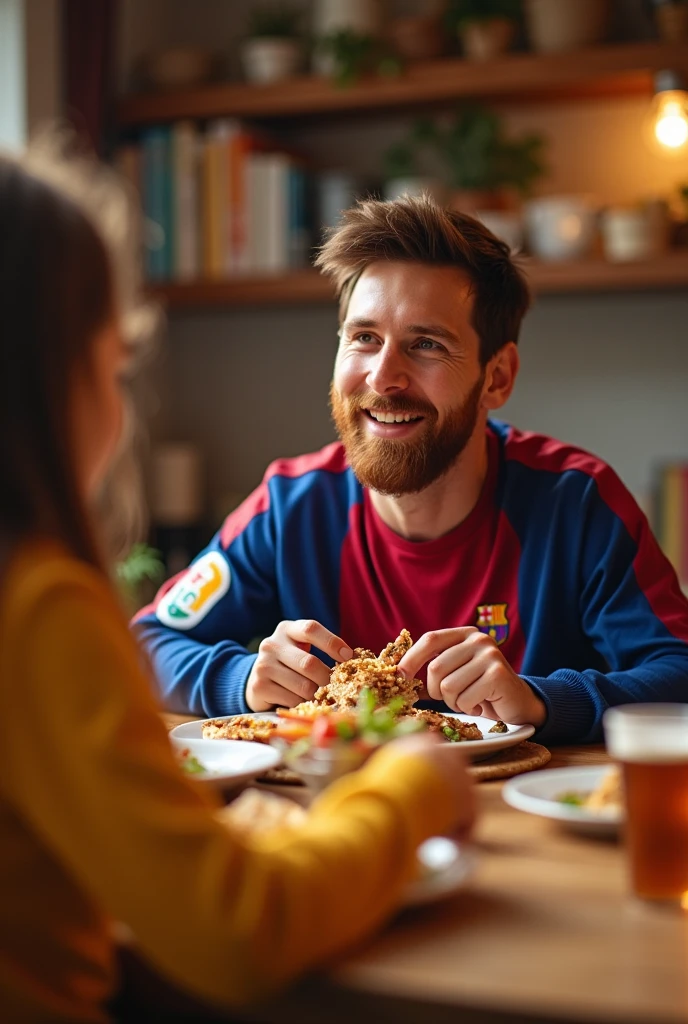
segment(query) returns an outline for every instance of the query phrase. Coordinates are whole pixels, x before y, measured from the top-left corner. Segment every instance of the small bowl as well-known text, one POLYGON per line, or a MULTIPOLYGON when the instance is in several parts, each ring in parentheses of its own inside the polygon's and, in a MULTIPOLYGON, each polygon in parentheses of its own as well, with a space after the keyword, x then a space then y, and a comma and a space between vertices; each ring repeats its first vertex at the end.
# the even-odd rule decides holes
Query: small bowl
POLYGON ((361 751, 348 744, 340 743, 331 747, 313 748, 299 755, 293 755, 289 749, 283 752, 284 763, 301 777, 306 785, 315 793, 321 792, 332 783, 344 775, 357 770, 363 765, 373 751, 361 751))

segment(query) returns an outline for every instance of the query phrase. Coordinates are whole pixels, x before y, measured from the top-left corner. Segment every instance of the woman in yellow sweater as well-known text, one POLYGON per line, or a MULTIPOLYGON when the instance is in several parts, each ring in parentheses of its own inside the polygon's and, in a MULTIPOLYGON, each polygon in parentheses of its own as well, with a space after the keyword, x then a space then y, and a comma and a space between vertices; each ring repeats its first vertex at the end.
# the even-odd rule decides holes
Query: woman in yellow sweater
POLYGON ((122 379, 131 355, 124 336, 132 323, 133 257, 117 265, 108 235, 126 225, 123 195, 102 169, 70 167, 28 156, 19 161, 0 157, 0 489, 0 1005, 3 1021, 103 1022, 117 983, 111 921, 125 922, 136 936, 137 947, 154 969, 200 1000, 228 1008, 264 995, 317 962, 326 961, 373 929, 389 915, 413 872, 415 848, 428 836, 471 824, 471 793, 458 749, 420 735, 390 745, 318 801, 302 830, 251 846, 230 835, 215 817, 215 804, 201 787, 180 775, 138 653, 110 584, 95 517, 89 512, 117 448, 123 421, 122 379))

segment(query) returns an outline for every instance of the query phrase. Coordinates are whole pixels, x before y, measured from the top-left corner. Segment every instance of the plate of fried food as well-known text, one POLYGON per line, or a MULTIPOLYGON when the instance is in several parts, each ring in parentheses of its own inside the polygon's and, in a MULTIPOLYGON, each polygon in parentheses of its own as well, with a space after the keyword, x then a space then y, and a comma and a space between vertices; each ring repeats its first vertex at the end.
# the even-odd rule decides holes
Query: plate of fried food
MULTIPOLYGON (((429 903, 451 895, 463 888, 475 869, 476 855, 470 847, 447 837, 435 836, 427 840, 417 848, 417 876, 407 885, 402 897, 402 905, 407 906, 429 903)), ((298 829, 308 819, 308 810, 291 800, 268 792, 248 789, 217 813, 223 824, 242 838, 257 841, 278 829, 283 831, 298 829)))
POLYGON ((194 721, 177 726, 170 734, 174 742, 193 742, 240 741, 278 746, 285 754, 285 762, 307 781, 309 769, 324 782, 357 766, 380 744, 410 732, 425 729, 440 734, 449 742, 465 742, 467 755, 473 760, 481 760, 529 738, 535 732, 533 725, 513 725, 482 718, 415 707, 424 685, 417 679, 408 680, 397 667, 413 642, 406 628, 378 656, 365 649, 355 649, 353 658, 334 666, 328 683, 317 690, 312 700, 290 708, 279 708, 274 712, 261 712, 194 721))
POLYGON ((624 816, 622 787, 620 769, 616 766, 603 765, 548 769, 512 778, 503 787, 502 794, 505 801, 517 809, 556 820, 572 830, 590 835, 615 836, 618 832, 624 816))

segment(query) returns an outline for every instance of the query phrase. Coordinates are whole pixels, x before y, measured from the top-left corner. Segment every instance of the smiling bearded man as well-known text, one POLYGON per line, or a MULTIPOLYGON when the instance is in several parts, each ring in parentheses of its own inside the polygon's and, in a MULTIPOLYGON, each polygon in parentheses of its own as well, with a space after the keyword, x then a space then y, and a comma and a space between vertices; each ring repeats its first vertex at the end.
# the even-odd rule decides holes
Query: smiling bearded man
POLYGON ((527 284, 507 245, 471 216, 439 207, 428 198, 403 197, 394 201, 364 200, 348 211, 322 246, 315 265, 333 281, 339 300, 339 339, 330 393, 331 410, 340 439, 316 452, 271 463, 261 484, 226 520, 186 574, 168 584, 138 621, 170 709, 214 717, 300 704, 329 683, 329 666, 351 659, 353 647, 380 650, 405 628, 416 640, 398 664, 407 679, 425 678, 432 708, 534 726, 540 742, 601 741, 601 717, 608 705, 638 701, 684 701, 688 690, 688 602, 636 503, 609 466, 585 451, 491 418, 509 399, 519 370, 518 337, 529 300, 527 284), (248 647, 255 637, 262 637, 256 655, 248 647))
POLYGON ((476 427, 485 375, 484 369, 466 399, 449 413, 444 423, 438 427, 438 412, 430 403, 399 396, 391 400, 372 393, 346 398, 339 393, 332 382, 330 389, 330 405, 337 432, 345 448, 350 465, 361 484, 383 495, 400 496, 422 491, 446 473, 465 449, 476 427), (411 419, 422 417, 425 423, 422 433, 411 439, 371 437, 362 426, 360 417, 374 413, 381 414, 411 415, 411 419))

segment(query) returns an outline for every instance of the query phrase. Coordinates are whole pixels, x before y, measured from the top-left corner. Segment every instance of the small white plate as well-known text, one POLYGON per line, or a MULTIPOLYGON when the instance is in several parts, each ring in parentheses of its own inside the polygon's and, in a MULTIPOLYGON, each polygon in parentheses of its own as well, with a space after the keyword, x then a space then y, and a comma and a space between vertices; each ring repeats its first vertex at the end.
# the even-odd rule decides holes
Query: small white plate
POLYGON ((595 789, 609 770, 608 766, 585 766, 540 770, 515 777, 506 782, 502 790, 503 799, 511 806, 523 811, 557 820, 570 829, 590 835, 611 836, 618 834, 623 815, 619 808, 613 806, 598 812, 560 802, 561 796, 569 792, 588 793, 595 789))
POLYGON ((422 875, 407 886, 402 898, 403 906, 410 906, 433 902, 451 895, 463 887, 475 869, 476 856, 473 850, 448 838, 437 836, 427 840, 418 847, 417 855, 422 875))
MULTIPOLYGON (((496 722, 486 718, 446 712, 447 717, 456 718, 469 723, 475 723, 483 733, 484 739, 468 741, 461 745, 472 760, 483 760, 504 749, 516 745, 532 736, 535 730, 533 725, 507 725, 508 733, 490 733, 489 730, 496 722)), ((202 740, 202 728, 210 719, 186 722, 171 730, 170 736, 186 740, 199 740, 205 743, 216 744, 218 740, 202 740)), ((286 721, 270 711, 250 714, 253 719, 267 719, 279 721, 286 721)), ((221 721, 228 721, 237 716, 221 716, 212 720, 221 721)))
POLYGON ((208 740, 169 734, 172 745, 180 751, 186 749, 207 769, 202 773, 189 773, 188 777, 226 787, 240 785, 253 780, 260 774, 280 764, 282 760, 281 754, 276 748, 262 743, 234 740, 208 740))

